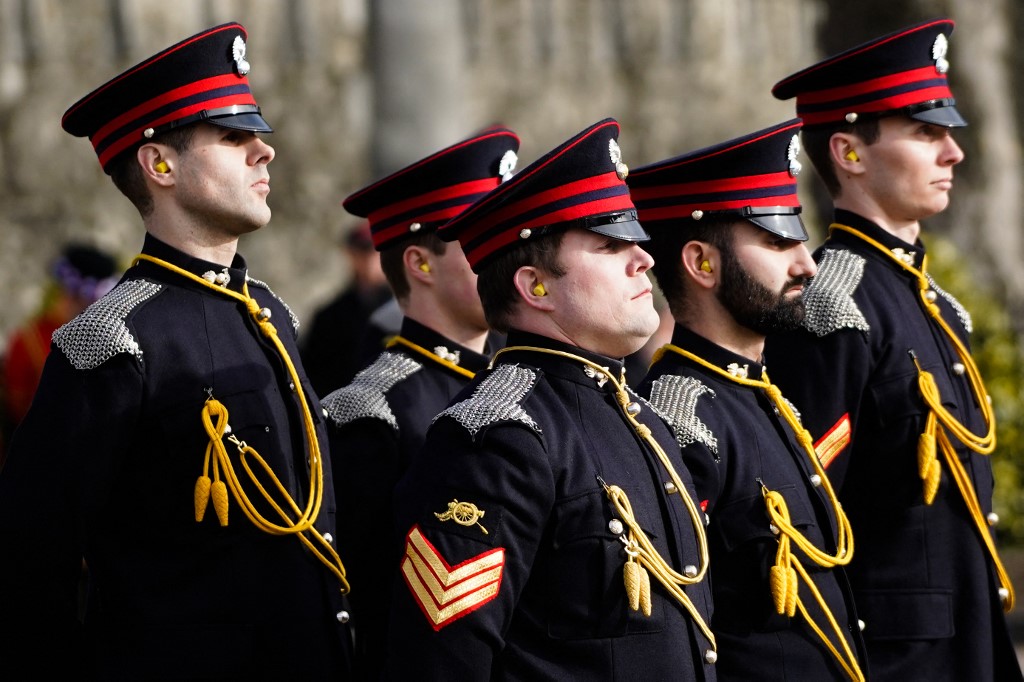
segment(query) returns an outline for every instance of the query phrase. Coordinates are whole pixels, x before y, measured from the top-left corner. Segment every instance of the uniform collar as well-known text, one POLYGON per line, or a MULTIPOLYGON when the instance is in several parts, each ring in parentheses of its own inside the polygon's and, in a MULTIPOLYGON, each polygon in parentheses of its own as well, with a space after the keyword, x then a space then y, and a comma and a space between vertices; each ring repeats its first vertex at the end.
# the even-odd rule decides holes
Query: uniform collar
MULTIPOLYGON (((676 324, 673 334, 672 344, 688 351, 732 375, 758 381, 762 379, 763 365, 718 345, 683 326, 676 324)), ((681 356, 674 354, 678 358, 684 362, 690 362, 681 356)))
POLYGON ((215 278, 219 274, 226 274, 228 278, 225 287, 240 294, 247 277, 247 267, 244 259, 241 255, 236 253, 230 267, 226 268, 224 266, 191 256, 167 244, 149 233, 146 233, 142 253, 158 258, 206 279, 215 278))
MULTIPOLYGON (((510 364, 517 363, 538 368, 549 374, 583 385, 601 389, 614 390, 613 384, 594 374, 592 369, 584 363, 564 356, 538 352, 513 350, 501 353, 497 362, 510 364)), ((508 334, 506 347, 527 346, 562 352, 581 357, 604 369, 617 381, 621 380, 623 372, 623 363, 621 359, 613 359, 548 337, 519 330, 511 329, 508 334)))
MULTIPOLYGON (((895 236, 873 222, 864 218, 857 214, 843 209, 835 209, 834 222, 849 226, 855 229, 878 242, 909 265, 920 269, 926 249, 920 239, 911 244, 895 236)), ((863 240, 844 232, 833 231, 828 240, 846 244, 863 244, 863 240)))
POLYGON ((489 357, 474 351, 451 340, 428 327, 408 317, 404 317, 402 322, 400 335, 409 341, 471 372, 475 373, 485 369, 489 362, 489 357), (452 359, 457 356, 458 360, 452 359))

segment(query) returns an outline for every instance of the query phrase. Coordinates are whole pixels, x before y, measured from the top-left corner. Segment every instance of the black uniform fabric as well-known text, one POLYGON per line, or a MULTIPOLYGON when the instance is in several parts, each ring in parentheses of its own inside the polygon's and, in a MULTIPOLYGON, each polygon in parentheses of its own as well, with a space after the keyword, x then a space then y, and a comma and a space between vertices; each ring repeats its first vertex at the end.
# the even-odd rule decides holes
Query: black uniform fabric
MULTIPOLYGON (((341 554, 345 558, 350 584, 356 647, 355 666, 359 679, 378 679, 385 666, 387 622, 391 591, 400 559, 401 539, 395 531, 392 509, 395 486, 422 446, 430 423, 471 379, 439 361, 436 355, 417 352, 397 343, 359 374, 351 384, 331 393, 322 400, 328 415, 328 435, 336 461, 339 520, 338 534, 341 554)), ((399 336, 430 352, 441 345, 445 352, 459 352, 458 366, 472 373, 485 369, 489 358, 459 345, 412 319, 405 318, 399 336)))
MULTIPOLYGON (((652 616, 630 610, 623 584, 625 553, 613 520, 618 516, 598 479, 626 490, 635 516, 662 555, 678 571, 698 561, 695 533, 680 497, 666 493, 667 471, 622 415, 612 384, 587 375, 581 361, 532 351, 505 351, 496 357, 494 368, 479 374, 432 426, 423 449, 396 491, 398 529, 404 534, 420 533, 441 562, 452 568, 471 566, 485 556, 503 556, 497 592, 491 600, 457 613, 442 614, 441 625, 433 626, 404 578, 396 580, 389 641, 389 668, 391 679, 483 680, 635 680, 642 679, 715 680, 715 668, 703 659, 710 646, 688 615, 652 577, 652 616), (474 504, 484 514, 468 526, 442 519, 453 501, 474 504)), ((544 338, 512 329, 508 346, 529 345, 581 355, 620 377, 622 363, 544 338)), ((692 485, 668 429, 646 404, 637 418, 649 427, 688 487, 692 485)), ((710 591, 705 580, 685 590, 706 621, 711 617, 710 591)))
MULTIPOLYGON (((155 264, 143 260, 127 272, 118 287, 57 333, 33 407, 13 440, 8 461, 0 476, 0 677, 54 679, 206 679, 341 679, 348 671, 348 632, 336 617, 344 605, 338 580, 293 536, 274 536, 257 530, 231 497, 228 526, 221 528, 211 506, 202 522, 196 523, 192 491, 203 466, 207 437, 199 416, 209 394, 227 407, 232 433, 257 450, 301 508, 305 506, 309 476, 308 457, 299 403, 282 360, 241 303, 155 264), (88 566, 89 586, 83 629, 77 624, 76 593, 83 557, 88 566)), ((325 489, 317 529, 334 532, 334 502, 329 455, 319 402, 304 377, 302 388, 312 410, 322 449, 325 489)), ((298 359, 289 309, 263 285, 249 281, 249 293, 267 309, 292 360, 298 359)), ((147 235, 143 251, 199 275, 224 268, 190 257, 147 235)), ((227 449, 248 495, 267 518, 279 521, 242 472, 234 446, 227 449)), ((246 276, 244 259, 235 256, 228 287, 239 292, 246 276)))
MULTIPOLYGON (((718 673, 723 679, 771 681, 850 679, 798 612, 794 618, 778 615, 772 602, 768 570, 775 562, 779 539, 771 531, 761 485, 783 494, 794 524, 815 547, 835 555, 837 534, 835 516, 820 484, 814 485, 815 472, 809 457, 763 391, 731 381, 680 354, 666 351, 638 387, 638 392, 650 400, 672 427, 696 486, 698 497, 711 519, 708 527, 711 584, 715 607, 712 625, 719 647, 718 673)), ((823 569, 796 551, 863 667, 863 649, 848 581, 842 568, 823 569)), ((747 368, 747 378, 763 381, 762 366, 715 344, 678 324, 671 343, 726 371, 730 365, 747 368)), ((840 652, 841 648, 811 592, 801 582, 799 596, 816 623, 840 652)))
MULTIPOLYGON (((774 380, 801 411, 805 425, 817 439, 848 414, 853 438, 827 469, 852 525, 857 550, 848 571, 860 617, 867 623, 864 633, 873 680, 1003 680, 1022 679, 998 595, 991 563, 961 495, 943 463, 943 475, 934 503, 926 506, 917 466, 917 445, 929 411, 919 394, 917 371, 908 351, 913 350, 923 369, 933 373, 946 408, 974 433, 985 433, 980 412, 966 377, 955 372, 959 359, 950 340, 922 310, 916 279, 860 237, 836 230, 815 254, 820 270, 804 294, 808 304, 806 327, 824 334, 804 330, 769 338, 765 355, 774 380), (829 305, 810 304, 822 289, 828 290, 829 305)), ((974 454, 952 439, 986 515, 991 511, 993 479, 990 458, 974 454)), ((856 229, 888 248, 915 254, 915 267, 921 268, 924 246, 906 243, 852 212, 836 211, 836 222, 856 229)), ((936 303, 947 323, 967 345, 969 316, 951 296, 939 289, 936 303)))

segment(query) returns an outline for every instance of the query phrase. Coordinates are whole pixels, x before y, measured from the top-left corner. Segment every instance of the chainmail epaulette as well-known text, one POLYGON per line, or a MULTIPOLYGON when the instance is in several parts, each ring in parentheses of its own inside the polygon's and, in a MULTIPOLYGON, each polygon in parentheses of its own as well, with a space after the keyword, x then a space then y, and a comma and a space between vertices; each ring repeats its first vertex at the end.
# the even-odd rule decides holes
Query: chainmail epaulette
POLYGON ((398 432, 399 428, 397 420, 387 401, 386 394, 392 387, 422 369, 423 365, 415 360, 401 353, 384 352, 370 365, 356 374, 352 382, 348 385, 332 392, 321 401, 328 414, 328 418, 337 426, 341 427, 357 419, 364 418, 372 418, 384 421, 398 432))
POLYGON ((470 397, 447 408, 435 417, 434 422, 444 416, 450 416, 464 426, 473 438, 483 427, 503 421, 516 421, 526 425, 537 433, 542 434, 539 425, 525 412, 520 403, 530 391, 538 378, 534 371, 514 365, 500 364, 477 386, 470 397))
POLYGON ((693 377, 672 375, 663 375, 651 383, 650 404, 670 427, 680 448, 695 442, 703 443, 716 457, 718 453, 717 439, 710 429, 696 415, 697 400, 706 393, 715 398, 715 392, 699 380, 693 377))
POLYGON ((252 278, 247 275, 246 278, 248 283, 264 289, 285 308, 289 316, 291 324, 296 335, 300 326, 300 323, 297 317, 289 306, 263 281, 252 278))
POLYGON ((164 286, 141 279, 124 281, 88 307, 79 315, 55 331, 52 337, 53 342, 76 369, 84 370, 96 368, 111 358, 122 353, 129 353, 141 362, 144 353, 124 322, 132 310, 161 291, 164 286))
POLYGON ((868 332, 871 327, 852 297, 863 276, 865 258, 848 251, 825 249, 818 265, 818 272, 805 287, 803 299, 806 311, 803 327, 820 337, 840 329, 847 328, 868 332))
POLYGON ((971 316, 958 300, 939 286, 935 281, 930 274, 925 274, 930 286, 937 294, 941 296, 951 305, 964 328, 969 333, 973 333, 973 324, 971 316))

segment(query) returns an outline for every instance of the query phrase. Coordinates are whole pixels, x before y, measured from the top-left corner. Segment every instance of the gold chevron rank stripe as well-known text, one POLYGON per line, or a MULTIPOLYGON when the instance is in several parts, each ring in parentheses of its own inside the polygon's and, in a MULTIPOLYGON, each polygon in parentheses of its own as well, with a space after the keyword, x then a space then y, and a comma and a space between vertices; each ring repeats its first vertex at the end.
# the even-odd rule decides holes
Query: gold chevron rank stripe
POLYGON ((435 631, 468 614, 497 597, 499 591, 505 563, 505 550, 501 547, 490 550, 452 567, 435 547, 423 536, 418 526, 414 526, 407 535, 405 555, 401 566, 404 578, 414 598, 435 631))
POLYGON ((830 428, 828 432, 817 441, 814 445, 815 452, 823 468, 827 469, 830 464, 851 441, 851 426, 848 413, 846 413, 830 428))

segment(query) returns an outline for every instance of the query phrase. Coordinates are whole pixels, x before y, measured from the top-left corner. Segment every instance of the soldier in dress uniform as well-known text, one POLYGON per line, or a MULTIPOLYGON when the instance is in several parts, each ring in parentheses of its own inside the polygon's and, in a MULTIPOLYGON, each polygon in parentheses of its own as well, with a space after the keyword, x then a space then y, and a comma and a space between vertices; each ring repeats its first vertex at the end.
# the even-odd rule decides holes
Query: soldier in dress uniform
POLYGON ((356 650, 355 665, 361 679, 378 679, 384 666, 389 596, 400 558, 401 542, 391 514, 393 489, 422 445, 430 422, 489 361, 487 343, 489 330, 476 289, 476 277, 459 246, 440 240, 436 229, 512 175, 520 139, 505 128, 491 128, 426 157, 349 196, 342 204, 349 212, 368 219, 375 248, 381 252, 382 267, 404 315, 400 333, 390 341, 387 349, 349 384, 322 399, 329 416, 329 439, 337 460, 336 488, 339 492, 339 538, 343 555, 349 558, 356 650))
POLYGON ((268 169, 275 152, 259 135, 271 131, 250 90, 246 30, 235 22, 209 29, 168 48, 114 78, 69 108, 61 124, 70 134, 89 137, 104 169, 140 212, 146 233, 141 253, 114 289, 56 332, 34 404, 15 437, 0 482, 0 673, 6 679, 304 679, 344 679, 349 668, 345 570, 332 544, 335 525, 331 466, 321 406, 298 361, 295 317, 267 285, 251 277, 236 248, 239 236, 263 227, 270 220, 268 169), (83 628, 76 617, 77 586, 83 558, 90 573, 83 628))
POLYGON ((671 425, 695 484, 701 505, 710 516, 708 529, 715 614, 711 625, 719 641, 719 677, 740 680, 863 680, 863 649, 844 566, 850 562, 854 547, 849 524, 816 457, 811 438, 788 402, 771 382, 761 358, 766 335, 798 326, 804 314, 800 290, 816 269, 807 248, 797 187, 800 120, 794 119, 745 136, 634 170, 627 180, 640 219, 653 238, 643 246, 655 259, 654 273, 676 321, 671 343, 661 348, 639 390, 671 425))
POLYGON ((804 292, 806 312, 802 330, 769 339, 766 352, 775 380, 800 410, 856 534, 856 555, 848 569, 864 631, 872 677, 878 680, 1021 680, 1003 612, 1013 607, 1014 593, 993 541, 991 454, 996 442, 993 409, 969 349, 970 315, 928 273, 920 221, 947 208, 956 164, 964 157, 951 132, 964 124, 948 84, 948 41, 954 22, 942 19, 917 24, 845 51, 786 78, 773 87, 778 99, 796 98, 796 112, 804 120, 803 145, 832 196, 835 212, 827 240, 815 253, 819 271, 804 292))
POLYGON ((576 135, 495 189, 438 231, 442 239, 458 239, 479 279, 478 286, 490 326, 508 334, 507 344, 432 424, 423 449, 396 490, 397 521, 404 535, 404 550, 393 599, 389 639, 389 673, 393 679, 715 679, 715 643, 707 624, 711 610, 704 518, 695 504, 692 482, 666 424, 624 384, 622 358, 640 348, 659 325, 647 273, 652 260, 636 243, 649 237, 639 224, 624 180, 628 171, 617 143, 619 124, 606 118, 576 135))

